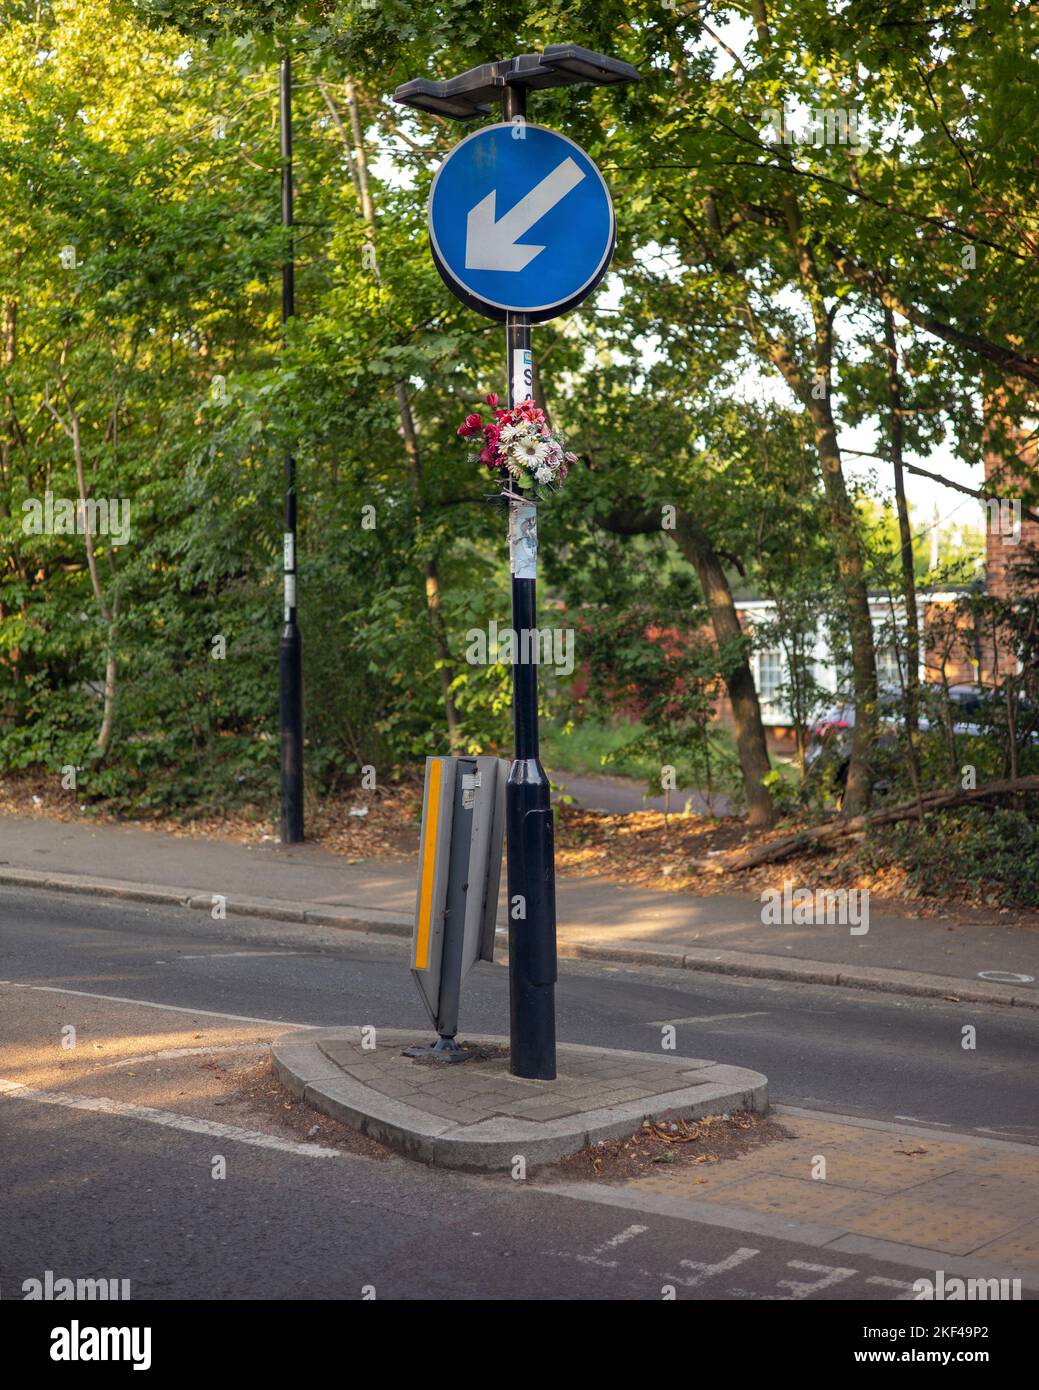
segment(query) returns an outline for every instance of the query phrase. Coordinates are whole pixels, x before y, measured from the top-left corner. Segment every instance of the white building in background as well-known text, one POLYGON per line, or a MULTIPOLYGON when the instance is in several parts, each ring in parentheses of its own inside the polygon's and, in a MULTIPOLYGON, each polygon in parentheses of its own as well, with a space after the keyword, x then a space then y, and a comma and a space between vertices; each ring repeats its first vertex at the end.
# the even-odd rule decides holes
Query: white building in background
MULTIPOLYGON (((790 728, 793 724, 792 716, 783 699, 783 691, 789 680, 786 655, 778 645, 756 646, 751 655, 751 667, 758 693, 764 725, 775 728, 790 728)), ((898 691, 905 676, 900 677, 896 652, 889 639, 893 624, 901 628, 904 621, 904 604, 877 597, 869 599, 876 644, 878 686, 898 691)), ((819 686, 836 696, 841 680, 841 664, 847 669, 847 661, 839 662, 831 649, 822 623, 819 623, 811 655, 811 673, 819 686)), ((735 599, 743 629, 752 636, 756 626, 774 621, 777 609, 772 601, 735 599)), ((917 601, 920 631, 924 634, 927 610, 932 604, 952 601, 961 596, 953 592, 920 594, 917 601)), ((925 643, 921 643, 920 681, 927 679, 925 643)))

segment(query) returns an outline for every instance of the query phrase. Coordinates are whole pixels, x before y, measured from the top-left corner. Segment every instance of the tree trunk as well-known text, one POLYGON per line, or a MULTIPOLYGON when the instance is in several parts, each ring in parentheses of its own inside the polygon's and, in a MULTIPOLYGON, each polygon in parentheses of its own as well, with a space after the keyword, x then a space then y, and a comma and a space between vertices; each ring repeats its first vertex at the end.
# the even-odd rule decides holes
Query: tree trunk
POLYGON ((851 817, 868 810, 872 789, 871 753, 875 743, 877 724, 877 682, 873 630, 856 512, 847 490, 828 396, 810 403, 825 492, 837 544, 838 568, 848 612, 856 718, 852 733, 851 756, 841 814, 851 817))
MULTIPOLYGON (((92 589, 107 631, 105 650, 105 676, 102 719, 96 743, 100 754, 104 756, 108 750, 112 734, 117 688, 116 634, 119 611, 118 589, 114 593, 111 605, 106 600, 98 573, 93 530, 85 523, 84 535, 88 568, 92 589)), ((59 377, 59 385, 68 413, 67 423, 61 416, 51 401, 45 388, 45 404, 72 444, 80 508, 84 507, 88 496, 86 484, 80 419, 69 392, 64 377, 59 377)), ((109 552, 109 564, 114 567, 112 557, 109 552)))
POLYGON ((719 874, 783 860, 803 851, 821 849, 844 837, 866 834, 872 827, 895 823, 929 812, 967 805, 1001 796, 1018 796, 1026 792, 1039 793, 1039 774, 1015 779, 1006 779, 965 790, 954 788, 925 794, 921 800, 915 799, 871 814, 833 821, 827 824, 781 836, 761 844, 728 852, 692 866, 719 874))
POLYGON ((903 462, 903 426, 901 392, 893 317, 890 309, 885 308, 884 317, 892 459, 899 530, 903 594, 906 612, 906 724, 914 767, 916 758, 914 739, 918 729, 920 641, 911 526, 906 498, 903 462))
MULTIPOLYGON (((876 734, 876 665, 872 624, 857 514, 847 491, 830 400, 833 357, 833 311, 825 303, 825 286, 810 240, 804 236, 797 195, 787 190, 781 200, 791 248, 796 256, 802 287, 811 311, 814 330, 814 378, 807 383, 792 343, 763 334, 755 324, 748 293, 744 308, 751 334, 801 400, 812 421, 830 520, 837 546, 838 569, 848 613, 856 716, 842 814, 849 817, 867 811, 873 790, 870 757, 876 734)), ((772 47, 766 0, 750 0, 750 11, 761 51, 770 54, 772 47)), ((789 164, 789 155, 780 149, 779 158, 789 164)))
MULTIPOLYGON (((765 779, 771 768, 757 690, 744 648, 741 658, 725 672, 724 677, 733 715, 738 754, 747 802, 749 826, 768 829, 775 821, 775 808, 765 779)), ((744 639, 730 586, 721 561, 703 528, 686 511, 678 510, 676 540, 684 556, 695 568, 707 603, 716 640, 720 648, 729 649, 744 639)))
MULTIPOLYGON (((745 651, 741 645, 741 655, 724 677, 732 709, 738 754, 747 803, 749 825, 766 830, 775 822, 775 808, 765 780, 771 767, 756 687, 745 651)), ((695 569, 707 603, 718 647, 730 648, 744 637, 727 577, 718 554, 703 527, 682 509, 677 509, 674 538, 682 553, 695 569)), ((651 534, 660 531, 660 513, 618 510, 599 520, 606 530, 619 534, 651 534)))

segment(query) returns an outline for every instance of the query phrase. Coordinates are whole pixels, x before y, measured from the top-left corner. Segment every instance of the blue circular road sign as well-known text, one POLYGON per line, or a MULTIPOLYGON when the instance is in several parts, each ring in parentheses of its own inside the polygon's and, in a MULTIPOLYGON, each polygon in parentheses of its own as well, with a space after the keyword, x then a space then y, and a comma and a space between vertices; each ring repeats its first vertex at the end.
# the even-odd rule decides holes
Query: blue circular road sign
POLYGON ((434 177, 429 200, 429 230, 434 263, 453 294, 488 317, 503 320, 511 311, 541 322, 578 305, 598 285, 611 259, 615 242, 615 219, 609 192, 596 164, 571 139, 543 127, 520 121, 486 126, 461 141, 448 155, 434 177))

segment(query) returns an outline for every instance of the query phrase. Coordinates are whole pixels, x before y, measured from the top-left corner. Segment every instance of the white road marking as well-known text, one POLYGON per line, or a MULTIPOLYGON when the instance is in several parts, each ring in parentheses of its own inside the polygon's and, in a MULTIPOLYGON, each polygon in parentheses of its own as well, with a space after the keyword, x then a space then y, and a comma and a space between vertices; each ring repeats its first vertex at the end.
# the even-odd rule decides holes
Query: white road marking
POLYGON ((892 1118, 896 1120, 934 1127, 943 1128, 952 1128, 952 1124, 945 1122, 941 1122, 903 1115, 896 1115, 892 1118))
POLYGON ((181 955, 178 959, 183 960, 203 960, 233 958, 289 956, 302 954, 299 952, 284 950, 274 950, 270 951, 245 951, 181 955))
POLYGON ((680 1261, 681 1268, 698 1271, 690 1277, 677 1276, 666 1274, 662 1277, 667 1282, 679 1283, 686 1288, 695 1288, 701 1286, 709 1279, 717 1275, 729 1272, 760 1253, 759 1249, 747 1247, 741 1247, 723 1260, 712 1264, 691 1260, 680 1261))
POLYGON ((912 1301, 915 1297, 914 1285, 906 1282, 876 1275, 867 1277, 865 1282, 870 1285, 903 1290, 894 1301, 912 1301))
POLYGON ((594 1249, 592 1258, 599 1256, 624 1244, 648 1230, 647 1226, 633 1224, 594 1249))
POLYGON ((98 1064, 93 1070, 111 1069, 150 1062, 166 1060, 195 1055, 205 1055, 219 1053, 233 1053, 250 1050, 265 1049, 266 1045, 257 1039, 237 1044, 203 1047, 165 1049, 150 1053, 98 1064))
POLYGON ((30 1088, 20 1083, 0 1079, 0 1094, 10 1099, 23 1100, 138 1120, 166 1127, 210 1136, 219 1140, 228 1140, 302 1156, 325 1158, 337 1158, 345 1156, 339 1150, 285 1139, 238 1127, 147 1107, 131 1105, 107 1098, 78 1097, 30 1088))
POLYGON ((720 1014, 705 1016, 693 1016, 653 1021, 648 1026, 658 1027, 668 1025, 723 1022, 729 1020, 738 1020, 768 1015, 768 1010, 742 1013, 720 1014))
POLYGON ((646 1232, 649 1228, 643 1225, 635 1224, 629 1226, 594 1249, 591 1255, 576 1254, 575 1258, 580 1262, 593 1264, 605 1268, 618 1268, 618 1261, 601 1258, 605 1253, 613 1250, 646 1232))
POLYGON ((1022 1126, 1017 1130, 1013 1131, 1009 1131, 980 1127, 974 1127, 977 1133, 994 1135, 1006 1138, 1020 1140, 1022 1137, 1022 1130, 1028 1130, 1032 1133, 1036 1133, 1034 1127, 1026 1126, 1022 1126))
POLYGON ((203 1015, 222 1018, 234 1021, 261 1024, 284 1028, 312 1029, 321 1026, 234 1014, 200 1008, 192 1008, 170 1004, 49 986, 37 986, 8 981, 0 983, 41 992, 49 992, 95 999, 196 1015, 203 1015))
POLYGON ((854 1276, 859 1271, 842 1267, 833 1267, 796 1260, 787 1261, 787 1268, 823 1275, 813 1283, 784 1279, 777 1281, 777 1287, 790 1289, 790 1294, 779 1296, 768 1296, 783 1301, 799 1301, 854 1276))

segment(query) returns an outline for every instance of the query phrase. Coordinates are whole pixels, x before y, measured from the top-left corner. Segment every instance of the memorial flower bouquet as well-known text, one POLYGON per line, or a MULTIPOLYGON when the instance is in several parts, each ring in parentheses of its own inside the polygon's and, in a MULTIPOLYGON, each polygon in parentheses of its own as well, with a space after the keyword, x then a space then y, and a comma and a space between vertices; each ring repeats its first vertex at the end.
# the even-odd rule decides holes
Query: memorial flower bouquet
POLYGON ((499 406, 499 398, 493 393, 484 398, 492 413, 492 420, 485 421, 481 413, 470 413, 456 431, 461 438, 481 439, 481 449, 470 453, 468 461, 482 463, 505 484, 504 494, 517 500, 532 501, 535 497, 545 499, 562 483, 577 455, 565 450, 561 435, 549 427, 543 411, 529 399, 510 409, 499 406))

